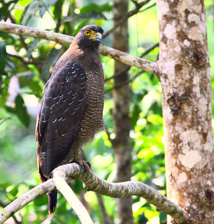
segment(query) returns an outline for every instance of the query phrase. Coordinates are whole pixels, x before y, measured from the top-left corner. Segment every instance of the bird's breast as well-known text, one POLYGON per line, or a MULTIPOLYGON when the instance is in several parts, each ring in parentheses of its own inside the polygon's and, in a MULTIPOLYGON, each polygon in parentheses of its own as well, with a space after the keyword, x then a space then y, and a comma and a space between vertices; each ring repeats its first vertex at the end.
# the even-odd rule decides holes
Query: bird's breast
POLYGON ((93 139, 95 134, 100 130, 103 129, 103 117, 104 95, 104 78, 102 70, 96 69, 94 69, 87 72, 87 85, 85 95, 86 95, 87 103, 86 109, 80 124, 77 139, 79 141, 78 144, 80 147, 93 139))

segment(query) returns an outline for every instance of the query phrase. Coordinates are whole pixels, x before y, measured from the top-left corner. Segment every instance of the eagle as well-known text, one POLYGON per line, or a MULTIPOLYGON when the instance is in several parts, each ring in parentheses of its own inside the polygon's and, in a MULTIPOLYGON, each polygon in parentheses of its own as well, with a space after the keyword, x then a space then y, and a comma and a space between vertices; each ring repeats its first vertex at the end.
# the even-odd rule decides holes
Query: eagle
MULTIPOLYGON (((37 118, 36 133, 36 139, 38 143, 37 152, 37 163, 41 182, 44 182, 51 178, 52 172, 56 167, 66 163, 79 161, 78 155, 81 148, 87 143, 93 140, 95 134, 104 127, 103 118, 104 94, 104 77, 102 64, 98 49, 102 39, 103 29, 95 25, 87 25, 81 29, 74 38, 69 48, 59 59, 55 65, 50 78, 46 84, 43 98, 42 98, 40 110, 37 118)), ((48 193, 48 206, 50 215, 54 212, 57 204, 57 190, 48 193)))

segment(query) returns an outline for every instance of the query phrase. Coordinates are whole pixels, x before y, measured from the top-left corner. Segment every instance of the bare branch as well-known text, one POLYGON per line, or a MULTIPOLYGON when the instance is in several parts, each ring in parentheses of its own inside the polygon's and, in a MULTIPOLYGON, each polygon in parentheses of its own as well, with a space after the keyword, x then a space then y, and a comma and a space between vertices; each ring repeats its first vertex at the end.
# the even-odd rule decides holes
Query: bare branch
POLYGON ((79 218, 79 219, 81 222, 82 223, 93 224, 93 222, 89 214, 84 206, 80 201, 76 195, 67 183, 66 180, 66 173, 63 168, 65 167, 59 167, 59 169, 55 169, 53 173, 53 179, 56 187, 63 195, 67 201, 71 206, 74 210, 79 218))
POLYGON ((118 84, 113 86, 113 87, 106 90, 105 89, 105 93, 112 91, 113 89, 117 89, 122 87, 123 86, 128 84, 133 81, 145 71, 141 70, 131 78, 130 79, 123 82, 119 83, 118 84))
POLYGON ((30 64, 41 65, 44 63, 39 61, 34 60, 28 61, 25 60, 20 56, 8 53, 7 54, 8 56, 16 58, 23 64, 26 66, 30 64))
POLYGON ((115 59, 125 64, 139 68, 140 68, 145 71, 156 74, 158 74, 157 63, 155 62, 151 62, 144 59, 139 58, 129 54, 112 48, 102 45, 101 44, 99 50, 101 54, 115 59))
POLYGON ((18 211, 26 205, 38 197, 43 195, 48 192, 49 192, 56 188, 55 187, 53 180, 54 179, 51 179, 45 182, 46 183, 41 184, 27 192, 15 200, 3 209, 0 213, 0 223, 2 223, 8 219, 10 217, 16 212, 18 211))
POLYGON ((140 56, 140 58, 144 57, 145 56, 151 52, 153 50, 158 47, 159 47, 159 43, 156 43, 156 44, 145 50, 140 56))
POLYGON ((139 11, 139 13, 140 13, 144 12, 153 7, 156 6, 157 3, 153 3, 153 4, 144 9, 139 11))
POLYGON ((104 203, 101 195, 97 193, 96 194, 98 201, 99 206, 102 217, 102 224, 109 224, 113 223, 113 222, 108 215, 106 211, 104 203))
MULTIPOLYGON (((18 219, 14 216, 16 215, 12 215, 12 219, 13 218, 15 223, 18 224, 22 224, 22 222, 17 220, 18 219)), ((4 208, 5 206, 6 208, 7 204, 0 200, 0 206, 4 208)))
POLYGON ((8 33, 12 33, 18 35, 27 36, 36 38, 40 39, 44 39, 57 42, 63 44, 69 44, 72 42, 73 38, 73 37, 67 35, 55 33, 54 32, 46 31, 30 27, 3 22, 1 20, 0 25, 0 31, 8 33))
POLYGON ((151 1, 152 0, 146 0, 139 3, 136 3, 138 2, 132 0, 133 3, 135 4, 136 8, 128 12, 127 15, 120 19, 115 26, 103 35, 104 39, 105 38, 112 33, 115 29, 126 21, 128 20, 128 18, 138 13, 140 9, 141 8, 145 5, 151 1))
MULTIPOLYGON (((28 45, 26 44, 23 36, 19 35, 20 39, 20 42, 23 47, 27 50, 28 50, 28 45)), ((16 24, 16 22, 14 18, 11 14, 12 9, 11 8, 9 15, 9 17, 12 23, 16 24)), ((14 9, 15 5, 15 3, 13 6, 14 9)))
MULTIPOLYGON (((111 76, 107 78, 106 77, 104 81, 106 82, 112 79, 121 75, 125 72, 130 71, 128 70, 132 67, 131 66, 127 66, 126 68, 121 71, 119 71, 114 75, 111 76)), ((140 55, 140 58, 143 58, 144 57, 157 47, 159 47, 159 43, 158 43, 154 45, 149 48, 144 52, 140 55)), ((108 89, 107 92, 109 91, 108 89)))
MULTIPOLYGON (((0 22, 0 31, 19 35, 28 36, 36 38, 49 40, 57 42, 63 44, 69 44, 73 41, 73 37, 48 31, 44 31, 39 29, 18 25, 6 23, 4 22, 0 22)), ((121 51, 102 45, 101 44, 99 50, 101 54, 115 59, 118 60, 123 63, 128 65, 133 66, 140 68, 145 71, 150 72, 154 74, 158 74, 157 63, 148 61, 121 51)))
MULTIPOLYGON (((129 181, 120 183, 110 183, 97 177, 92 171, 88 172, 85 172, 83 167, 80 167, 78 164, 72 163, 71 164, 63 165, 57 168, 52 172, 64 172, 64 177, 65 175, 67 181, 71 179, 78 178, 86 185, 87 189, 92 190, 100 194, 112 197, 119 198, 123 198, 134 195, 142 197, 146 199, 150 203, 156 206, 157 210, 164 212, 172 217, 179 223, 187 223, 187 215, 185 211, 180 207, 152 188, 142 183, 138 182, 129 181)), ((0 212, 0 223, 2 223, 8 219, 9 217, 36 198, 48 192, 52 191, 55 187, 53 179, 50 179, 44 183, 39 185, 15 200, 0 212)), ((59 187, 60 184, 58 182, 57 185, 59 187)))

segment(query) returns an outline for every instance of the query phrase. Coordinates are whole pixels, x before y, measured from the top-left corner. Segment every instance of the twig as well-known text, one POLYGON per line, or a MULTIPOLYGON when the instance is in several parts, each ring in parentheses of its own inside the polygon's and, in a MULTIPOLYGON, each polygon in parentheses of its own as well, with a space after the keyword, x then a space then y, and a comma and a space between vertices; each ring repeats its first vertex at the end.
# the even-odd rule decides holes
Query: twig
POLYGON ((108 129, 106 125, 107 124, 104 124, 106 135, 107 133, 108 139, 111 143, 113 147, 114 145, 114 139, 111 138, 111 134, 108 129))
POLYGON ((100 194, 96 193, 96 194, 98 201, 99 206, 102 217, 102 224, 111 224, 112 222, 112 221, 108 215, 106 211, 102 197, 100 194))
POLYGON ((128 84, 138 77, 139 76, 145 71, 141 70, 130 79, 123 82, 118 83, 118 84, 113 86, 113 87, 106 90, 105 89, 105 93, 112 91, 114 89, 116 89, 128 84))
MULTIPOLYGON (((20 35, 35 37, 36 38, 50 40, 55 41, 62 44, 69 44, 73 41, 73 37, 48 31, 44 31, 39 29, 18 25, 2 22, 0 22, 0 31, 20 35)), ((115 59, 118 60, 123 63, 128 65, 137 67, 148 72, 150 72, 154 74, 158 74, 158 68, 157 63, 148 61, 121 51, 102 45, 101 44, 99 50, 101 54, 115 59)))
MULTIPOLYGON (((112 197, 119 198, 124 198, 133 195, 139 196, 144 198, 150 203, 156 206, 157 210, 164 212, 169 215, 173 218, 179 223, 187 223, 187 215, 185 211, 180 207, 171 201, 154 189, 142 183, 129 181, 120 183, 110 183, 96 176, 92 171, 88 172, 85 172, 83 167, 80 167, 78 164, 72 163, 71 164, 63 165, 56 168, 53 172, 65 172, 66 180, 78 178, 85 184, 87 188, 101 194, 112 197)), ((53 179, 50 179, 44 183, 32 189, 28 192, 18 198, 11 203, 0 212, 0 223, 2 223, 8 219, 9 217, 36 198, 48 192, 52 191, 55 187, 53 179)), ((60 183, 58 183, 59 188, 60 183)))
POLYGON ((154 49, 158 47, 159 47, 159 43, 156 43, 156 44, 152 46, 143 52, 140 56, 140 58, 144 57, 145 56, 149 53, 154 49))
MULTIPOLYGON (((120 83, 116 85, 113 85, 115 86, 106 90, 105 89, 105 93, 106 93, 113 90, 114 89, 119 88, 125 85, 126 85, 131 82, 139 76, 145 71, 141 70, 130 79, 126 81, 120 83)), ((110 77, 107 79, 104 80, 107 81, 113 78, 120 76, 120 75, 124 73, 122 72, 127 72, 130 68, 132 66, 127 66, 124 70, 120 71, 114 75, 110 77)), ((149 53, 154 49, 159 46, 159 43, 158 43, 154 45, 141 54, 140 58, 145 56, 149 53)), ((157 77, 159 77, 158 74, 157 77)), ((153 74, 152 75, 153 77, 153 74)))
POLYGON ((126 68, 117 72, 116 74, 109 77, 104 80, 106 82, 112 79, 113 78, 117 77, 121 75, 126 72, 128 72, 131 67, 132 66, 127 66, 126 68))
POLYGON ((7 54, 8 56, 16 58, 26 66, 30 64, 40 65, 44 63, 40 61, 30 60, 32 61, 27 61, 25 60, 20 56, 8 53, 7 54))
MULTIPOLYGON (((117 77, 121 75, 125 72, 129 72, 128 71, 131 67, 132 66, 127 66, 126 68, 121 71, 118 71, 116 74, 109 77, 104 80, 106 82, 113 78, 117 77)), ((149 48, 144 52, 140 55, 140 58, 142 58, 146 56, 148 54, 154 49, 159 46, 159 43, 158 43, 154 45, 149 48)))
POLYGON ((89 214, 85 208, 76 195, 67 183, 66 180, 66 173, 63 169, 64 167, 59 168, 61 169, 56 169, 53 173, 53 179, 56 187, 63 195, 67 201, 71 206, 74 210, 79 218, 79 219, 81 222, 82 223, 93 224, 93 222, 89 214))
POLYGON ((90 208, 87 201, 85 199, 85 194, 86 194, 85 190, 81 190, 80 193, 80 199, 82 203, 89 212, 90 214, 90 208))
POLYGON ((144 12, 149 9, 155 6, 157 3, 153 3, 153 4, 144 9, 139 11, 139 13, 144 12))
POLYGON ((143 1, 139 3, 138 3, 134 1, 133 1, 136 7, 136 8, 128 12, 127 15, 120 19, 115 26, 103 35, 103 38, 105 38, 109 35, 118 27, 122 24, 130 17, 138 13, 140 9, 141 8, 149 2, 152 0, 145 0, 147 1, 143 1))

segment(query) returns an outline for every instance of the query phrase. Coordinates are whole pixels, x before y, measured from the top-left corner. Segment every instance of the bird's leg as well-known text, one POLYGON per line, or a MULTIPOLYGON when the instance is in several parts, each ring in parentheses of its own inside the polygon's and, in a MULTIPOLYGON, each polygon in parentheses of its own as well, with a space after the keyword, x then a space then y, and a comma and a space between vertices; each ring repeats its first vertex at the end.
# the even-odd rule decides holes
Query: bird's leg
POLYGON ((90 170, 91 166, 90 163, 84 160, 74 160, 73 162, 78 164, 79 166, 83 168, 85 173, 89 173, 91 169, 90 170))
POLYGON ((90 172, 91 168, 91 164, 88 162, 84 160, 79 160, 78 158, 78 154, 79 156, 78 150, 75 150, 74 157, 74 161, 73 159, 72 163, 76 163, 81 167, 83 167, 85 173, 90 172))

